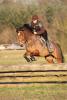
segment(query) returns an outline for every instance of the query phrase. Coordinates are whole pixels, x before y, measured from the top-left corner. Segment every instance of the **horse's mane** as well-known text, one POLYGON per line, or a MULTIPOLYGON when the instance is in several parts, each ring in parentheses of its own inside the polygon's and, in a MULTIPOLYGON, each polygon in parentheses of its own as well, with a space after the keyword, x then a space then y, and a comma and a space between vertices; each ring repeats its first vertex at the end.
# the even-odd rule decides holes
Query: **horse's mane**
POLYGON ((17 28, 16 27, 16 32, 20 31, 24 31, 22 30, 26 29, 30 31, 33 32, 33 31, 32 27, 28 24, 25 24, 21 26, 17 28))
POLYGON ((30 31, 32 32, 33 31, 32 27, 28 24, 24 24, 23 27, 24 27, 30 31))

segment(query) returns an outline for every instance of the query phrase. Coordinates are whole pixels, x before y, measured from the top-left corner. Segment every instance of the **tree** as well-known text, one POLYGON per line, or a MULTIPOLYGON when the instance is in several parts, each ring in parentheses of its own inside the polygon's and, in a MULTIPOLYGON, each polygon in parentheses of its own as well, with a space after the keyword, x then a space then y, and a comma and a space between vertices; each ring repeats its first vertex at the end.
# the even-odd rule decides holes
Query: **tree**
POLYGON ((46 12, 46 16, 48 23, 52 23, 54 14, 54 11, 52 7, 47 7, 46 12))

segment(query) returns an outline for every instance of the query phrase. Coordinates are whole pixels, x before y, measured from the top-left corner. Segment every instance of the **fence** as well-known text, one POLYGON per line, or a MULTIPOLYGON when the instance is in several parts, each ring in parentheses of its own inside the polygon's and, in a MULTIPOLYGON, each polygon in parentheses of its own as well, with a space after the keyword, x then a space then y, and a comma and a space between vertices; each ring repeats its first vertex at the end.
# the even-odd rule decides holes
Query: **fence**
POLYGON ((0 66, 0 85, 11 84, 9 85, 14 84, 35 84, 33 83, 40 84, 47 84, 45 83, 51 84, 55 84, 53 83, 57 84, 64 83, 62 84, 67 84, 67 64, 61 64, 57 65, 57 64, 53 65, 49 65, 45 64, 47 65, 40 64, 42 65, 35 64, 33 65, 24 65, 20 66, 22 65, 14 66, 0 66))
POLYGON ((1 44, 0 46, 0 50, 24 50, 25 48, 25 46, 21 47, 18 43, 13 43, 11 44, 1 44))

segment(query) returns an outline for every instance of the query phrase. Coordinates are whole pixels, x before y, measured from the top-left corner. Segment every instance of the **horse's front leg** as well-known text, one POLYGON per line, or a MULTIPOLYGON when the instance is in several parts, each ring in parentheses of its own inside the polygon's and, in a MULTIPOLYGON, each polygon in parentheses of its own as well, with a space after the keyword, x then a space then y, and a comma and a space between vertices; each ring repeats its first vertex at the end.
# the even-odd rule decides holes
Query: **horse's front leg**
POLYGON ((25 58, 27 62, 31 62, 30 55, 29 51, 28 53, 27 51, 24 55, 24 59, 25 58))
POLYGON ((24 58, 25 58, 27 62, 36 61, 36 60, 33 54, 29 52, 27 52, 24 54, 24 58))
POLYGON ((31 62, 32 61, 36 61, 36 60, 34 56, 32 52, 30 55, 31 62))

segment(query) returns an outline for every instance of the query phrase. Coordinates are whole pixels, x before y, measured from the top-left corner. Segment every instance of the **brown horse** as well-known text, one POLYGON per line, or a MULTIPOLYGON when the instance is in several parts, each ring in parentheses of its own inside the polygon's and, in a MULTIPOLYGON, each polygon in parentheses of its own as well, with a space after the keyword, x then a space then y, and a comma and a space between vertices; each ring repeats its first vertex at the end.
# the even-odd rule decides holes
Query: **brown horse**
POLYGON ((48 49, 45 42, 44 44, 43 42, 39 36, 38 35, 34 35, 32 29, 28 24, 24 24, 23 26, 16 29, 16 31, 18 34, 18 40, 20 45, 21 45, 25 44, 26 54, 25 52, 24 57, 28 62, 35 61, 36 60, 34 56, 40 56, 45 57, 45 58, 48 62, 49 63, 55 63, 55 62, 59 63, 63 63, 64 61, 64 59, 62 58, 64 58, 60 47, 57 43, 51 42, 49 43, 53 46, 52 47, 53 50, 50 54, 48 49))

